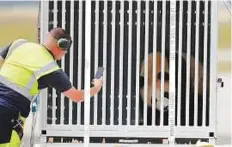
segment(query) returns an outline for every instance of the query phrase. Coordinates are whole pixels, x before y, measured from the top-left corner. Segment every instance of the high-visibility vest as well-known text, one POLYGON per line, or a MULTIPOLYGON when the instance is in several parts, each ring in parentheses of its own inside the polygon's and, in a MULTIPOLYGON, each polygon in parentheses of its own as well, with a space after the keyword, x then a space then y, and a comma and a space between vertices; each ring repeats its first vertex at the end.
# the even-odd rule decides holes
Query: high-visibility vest
POLYGON ((0 82, 4 84, 22 95, 26 97, 30 100, 32 100, 34 96, 38 94, 39 90, 38 89, 38 81, 37 81, 40 77, 50 73, 59 69, 61 68, 57 65, 57 63, 49 51, 42 45, 25 41, 21 39, 19 40, 14 41, 9 49, 7 56, 5 59, 5 61, 0 70, 0 82))

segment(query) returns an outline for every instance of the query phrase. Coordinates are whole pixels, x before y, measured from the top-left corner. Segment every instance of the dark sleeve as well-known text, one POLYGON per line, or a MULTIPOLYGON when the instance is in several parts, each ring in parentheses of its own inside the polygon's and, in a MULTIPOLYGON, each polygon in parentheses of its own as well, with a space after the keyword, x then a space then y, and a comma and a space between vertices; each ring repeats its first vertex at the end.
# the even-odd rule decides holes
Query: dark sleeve
POLYGON ((6 57, 8 52, 11 45, 11 44, 7 46, 2 49, 1 48, 0 55, 4 60, 6 57))
POLYGON ((38 81, 39 85, 39 89, 42 89, 50 86, 54 88, 59 92, 63 92, 68 90, 73 87, 72 86, 72 85, 66 73, 61 69, 58 70, 51 73, 41 77, 38 81))

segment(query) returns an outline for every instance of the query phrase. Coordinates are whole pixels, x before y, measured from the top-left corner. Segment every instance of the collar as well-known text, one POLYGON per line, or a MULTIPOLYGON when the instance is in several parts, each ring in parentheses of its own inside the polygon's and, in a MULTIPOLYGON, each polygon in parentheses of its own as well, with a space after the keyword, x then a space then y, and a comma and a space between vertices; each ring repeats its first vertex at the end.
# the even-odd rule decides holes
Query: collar
POLYGON ((52 53, 45 45, 41 44, 52 56, 54 60, 56 60, 54 55, 52 53))

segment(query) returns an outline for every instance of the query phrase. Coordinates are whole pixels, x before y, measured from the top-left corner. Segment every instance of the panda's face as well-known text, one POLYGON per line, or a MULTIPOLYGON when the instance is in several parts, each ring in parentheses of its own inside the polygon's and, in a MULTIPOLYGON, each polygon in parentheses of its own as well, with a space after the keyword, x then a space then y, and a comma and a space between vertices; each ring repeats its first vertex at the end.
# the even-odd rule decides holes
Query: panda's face
MULTIPOLYGON (((161 69, 161 55, 160 53, 156 53, 156 72, 155 70, 153 74, 153 55, 155 54, 149 54, 148 57, 148 77, 147 75, 148 80, 148 84, 147 89, 144 89, 144 77, 145 79, 144 71, 145 67, 144 62, 145 64, 144 60, 141 65, 140 80, 140 93, 141 97, 144 101, 145 98, 144 97, 145 90, 147 90, 147 103, 150 108, 152 106, 152 102, 153 86, 152 81, 153 83, 153 78, 155 78, 156 87, 155 88, 155 103, 156 109, 161 110, 161 74, 162 76, 161 69)), ((169 101, 169 77, 168 62, 166 58, 165 57, 164 63, 165 61, 164 72, 164 87, 163 92, 164 90, 163 99, 163 106, 164 110, 167 110, 169 101)))

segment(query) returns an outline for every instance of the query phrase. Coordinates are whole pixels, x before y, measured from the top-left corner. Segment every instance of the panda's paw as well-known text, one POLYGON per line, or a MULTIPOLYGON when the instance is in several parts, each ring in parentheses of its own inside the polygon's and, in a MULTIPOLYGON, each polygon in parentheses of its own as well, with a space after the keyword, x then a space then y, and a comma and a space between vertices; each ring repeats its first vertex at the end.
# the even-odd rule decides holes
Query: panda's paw
MULTIPOLYGON (((168 98, 164 98, 163 101, 163 109, 164 111, 168 110, 169 99, 168 98)), ((161 110, 161 106, 162 104, 161 103, 161 99, 157 99, 156 104, 156 109, 161 110)))

